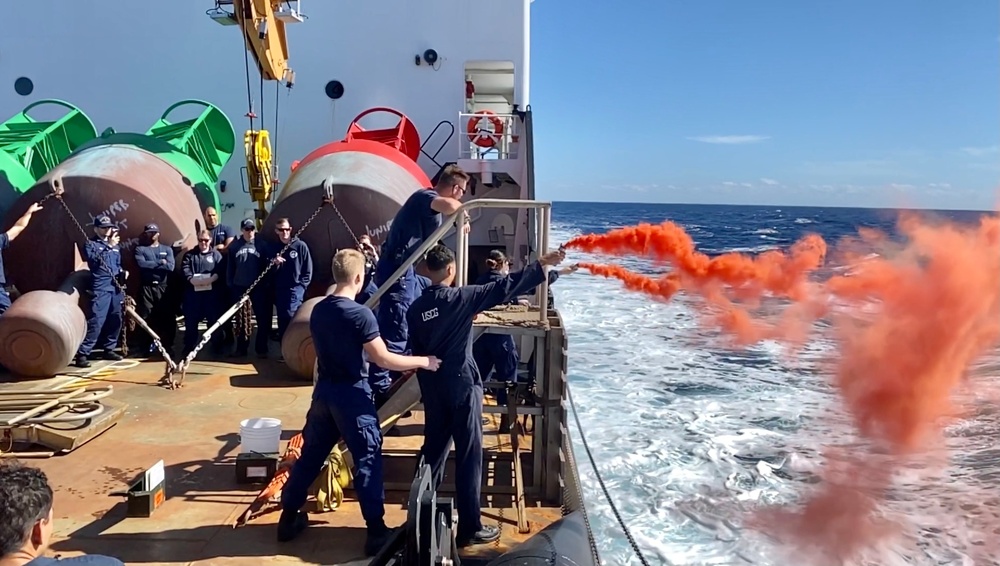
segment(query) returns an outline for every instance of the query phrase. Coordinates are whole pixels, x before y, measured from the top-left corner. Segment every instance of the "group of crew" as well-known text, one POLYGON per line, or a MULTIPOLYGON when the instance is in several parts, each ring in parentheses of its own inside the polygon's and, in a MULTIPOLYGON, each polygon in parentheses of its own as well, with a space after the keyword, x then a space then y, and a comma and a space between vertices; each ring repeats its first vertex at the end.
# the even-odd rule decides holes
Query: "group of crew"
MULTIPOLYGON (((480 510, 483 452, 483 377, 495 369, 499 381, 515 381, 519 358, 511 335, 485 336, 472 345, 472 322, 478 313, 533 293, 547 277, 550 283, 576 268, 548 271, 566 257, 562 249, 542 256, 521 271, 509 272, 510 261, 497 249, 486 262, 490 269, 473 284, 455 288, 456 264, 454 252, 439 242, 422 258, 427 276, 419 275, 411 264, 387 290, 374 312, 364 304, 441 225, 442 216, 451 216, 460 209, 470 176, 455 165, 444 168, 435 186, 411 194, 394 219, 380 255, 365 237, 357 249, 339 250, 332 261, 335 290, 314 307, 309 323, 317 358, 316 386, 303 430, 304 444, 283 491, 277 537, 281 542, 295 538, 308 524, 303 508, 310 488, 337 442, 343 438, 355 461, 354 485, 367 527, 366 554, 374 556, 393 534, 385 522, 381 430, 377 411, 402 373, 415 369, 425 414, 421 461, 431 467, 435 485, 441 485, 451 445, 455 444, 458 523, 456 539, 459 546, 493 542, 500 537, 499 528, 482 524, 480 510)), ((178 306, 185 318, 184 355, 194 350, 201 334, 193 330, 204 319, 211 323, 249 290, 257 326, 255 349, 258 356, 267 357, 272 309, 277 311, 279 340, 301 303, 312 276, 312 261, 307 244, 292 237, 292 226, 285 217, 276 222, 277 244, 258 237, 254 220, 243 220, 239 237, 210 208, 205 211, 206 228, 198 236, 198 247, 180 255, 181 269, 177 271, 172 247, 159 241, 159 227, 150 223, 133 251, 140 276, 137 310, 172 355, 178 306), (275 264, 267 276, 257 283, 269 263, 275 264)), ((95 236, 85 245, 85 256, 92 274, 93 296, 86 336, 74 362, 84 368, 101 337, 105 359, 122 359, 115 351, 120 334, 126 279, 118 231, 108 216, 98 216, 94 222, 95 236)), ((215 343, 220 350, 236 339, 235 356, 246 356, 250 347, 245 334, 226 326, 215 343)), ((28 224, 36 204, 0 240, 1 250, 28 224)), ((460 222, 467 234, 471 227, 467 213, 460 222)), ((153 353, 147 334, 135 333, 145 339, 146 353, 153 353)), ((0 293, 1 309, 10 302, 0 293)), ((497 401, 507 403, 501 390, 497 401)))
MULTIPOLYGON (((183 313, 185 329, 182 355, 186 356, 196 348, 201 335, 196 331, 201 321, 211 325, 249 290, 257 329, 255 351, 259 358, 267 358, 269 339, 279 340, 299 307, 312 277, 312 260, 307 244, 292 236, 292 226, 286 217, 275 223, 276 241, 268 241, 258 235, 255 221, 247 218, 241 222, 239 235, 218 220, 217 211, 209 206, 204 213, 205 227, 197 236, 197 248, 184 252, 176 259, 172 246, 161 242, 159 228, 155 223, 147 224, 133 251, 140 278, 136 300, 136 312, 159 337, 167 354, 173 359, 178 313, 183 313), (277 310, 277 334, 272 334, 272 313, 277 310), (263 279, 257 282, 270 262, 274 265, 263 279)), ((92 296, 86 336, 77 353, 73 364, 84 369, 89 366, 97 343, 102 338, 103 359, 119 360, 123 357, 117 352, 123 321, 123 302, 128 272, 123 267, 119 232, 112 219, 103 214, 93 221, 94 236, 85 244, 84 255, 92 275, 92 296)), ((213 338, 213 346, 218 354, 236 344, 231 356, 246 357, 249 349, 248 331, 239 332, 235 322, 229 321, 213 338)), ((142 355, 157 354, 149 334, 137 331, 135 339, 142 355)))

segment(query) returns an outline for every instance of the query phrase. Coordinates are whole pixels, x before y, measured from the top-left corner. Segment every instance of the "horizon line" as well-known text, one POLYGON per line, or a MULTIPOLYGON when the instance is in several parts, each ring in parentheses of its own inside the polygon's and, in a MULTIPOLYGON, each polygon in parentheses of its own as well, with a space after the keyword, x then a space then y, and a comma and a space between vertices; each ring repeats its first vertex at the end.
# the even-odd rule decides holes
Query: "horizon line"
POLYGON ((580 204, 611 204, 661 206, 714 206, 747 207, 796 208, 826 208, 872 210, 897 211, 933 211, 991 213, 996 214, 1000 211, 996 210, 957 208, 903 207, 831 205, 772 204, 751 204, 743 203, 739 204, 727 203, 704 203, 682 202, 654 202, 594 201, 560 200, 552 199, 551 203, 580 204))

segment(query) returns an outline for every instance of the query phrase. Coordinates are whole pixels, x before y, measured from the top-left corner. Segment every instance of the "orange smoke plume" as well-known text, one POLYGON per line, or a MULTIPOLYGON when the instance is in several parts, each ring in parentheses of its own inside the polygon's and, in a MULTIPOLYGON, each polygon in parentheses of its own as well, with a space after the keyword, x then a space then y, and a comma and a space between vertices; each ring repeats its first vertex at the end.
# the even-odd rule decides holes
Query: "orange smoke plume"
MULTIPOLYGON (((564 246, 588 252, 641 256, 669 263, 675 271, 656 280, 613 265, 580 264, 596 275, 620 279, 628 289, 667 299, 681 291, 701 296, 715 313, 710 321, 747 343, 766 338, 800 342, 818 318, 829 322, 839 345, 831 373, 860 434, 894 455, 913 453, 941 434, 944 420, 956 414, 951 398, 972 364, 1000 341, 1000 216, 984 216, 977 226, 930 222, 913 214, 903 214, 897 226, 902 242, 892 242, 885 234, 869 229, 860 230, 858 237, 843 240, 836 251, 838 259, 852 264, 848 272, 822 281, 812 277, 827 257, 827 244, 817 235, 806 236, 785 253, 774 251, 753 257, 730 253, 711 258, 696 251, 692 240, 676 223, 645 224, 572 239, 564 246), (784 299, 779 315, 755 316, 750 309, 759 299, 784 299)), ((872 499, 879 499, 892 480, 889 473, 880 473, 877 482, 872 470, 855 463, 850 473, 839 472, 839 478, 868 476, 867 496, 845 496, 851 489, 840 482, 825 485, 797 516, 783 518, 784 525, 814 524, 817 528, 789 533, 799 542, 822 547, 832 554, 852 553, 887 528, 874 526, 872 499), (856 521, 868 528, 838 528, 856 521)))
POLYGON ((619 266, 611 265, 602 265, 587 263, 581 263, 578 265, 594 274, 609 278, 614 278, 622 281, 627 289, 644 292, 658 298, 669 299, 681 288, 679 278, 675 275, 669 274, 656 279, 632 272, 619 266))

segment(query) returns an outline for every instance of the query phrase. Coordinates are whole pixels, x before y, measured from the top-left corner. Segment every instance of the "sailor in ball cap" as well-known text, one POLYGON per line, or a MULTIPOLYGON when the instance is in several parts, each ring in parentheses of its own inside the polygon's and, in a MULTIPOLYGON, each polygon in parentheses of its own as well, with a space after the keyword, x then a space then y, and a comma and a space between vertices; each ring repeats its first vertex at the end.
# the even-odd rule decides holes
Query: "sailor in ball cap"
MULTIPOLYGON (((241 236, 229 246, 226 279, 233 303, 242 297, 263 271, 267 263, 262 251, 265 244, 257 239, 256 225, 253 219, 248 218, 241 222, 241 236)), ((251 292, 250 299, 257 327, 255 343, 255 353, 262 358, 267 358, 269 337, 271 330, 271 318, 272 305, 268 294, 269 288, 266 281, 261 281, 251 292)), ((249 342, 246 333, 250 329, 242 329, 237 333, 235 357, 244 357, 248 354, 249 342)))
MULTIPOLYGON (((160 338, 164 348, 171 353, 176 335, 176 323, 173 313, 173 306, 167 295, 170 276, 176 267, 174 251, 171 247, 160 242, 160 232, 157 224, 151 223, 144 226, 144 232, 140 239, 140 245, 135 247, 134 255, 141 279, 137 312, 141 318, 148 321, 151 328, 160 338)), ((154 353, 151 338, 145 333, 140 333, 142 344, 148 353, 154 353)))
POLYGON ((100 215, 94 219, 93 226, 96 235, 88 241, 84 248, 84 255, 91 273, 91 286, 92 292, 91 313, 87 320, 87 332, 76 355, 75 366, 82 368, 90 367, 89 358, 100 336, 104 336, 104 360, 122 360, 121 356, 114 351, 118 346, 123 320, 124 287, 126 274, 122 267, 121 255, 119 246, 120 236, 117 228, 108 215, 100 215))

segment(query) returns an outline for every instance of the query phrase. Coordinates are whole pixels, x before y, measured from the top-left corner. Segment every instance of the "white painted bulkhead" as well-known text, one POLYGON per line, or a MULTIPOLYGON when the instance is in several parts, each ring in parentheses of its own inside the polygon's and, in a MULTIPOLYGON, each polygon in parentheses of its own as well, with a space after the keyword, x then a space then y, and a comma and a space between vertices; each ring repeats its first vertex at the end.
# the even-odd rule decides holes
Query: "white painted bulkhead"
MULTIPOLYGON (((473 2, 466 0, 304 0, 299 5, 308 20, 286 26, 291 65, 297 80, 291 92, 279 88, 280 122, 275 130, 275 83, 265 83, 261 110, 260 82, 251 58, 251 86, 257 115, 263 117, 275 143, 280 178, 288 178, 290 164, 323 144, 342 139, 352 118, 370 107, 387 106, 402 111, 416 124, 427 152, 433 155, 444 142, 436 163, 458 161, 473 172, 480 171, 470 160, 465 123, 458 123, 459 113, 467 111, 465 78, 471 71, 479 100, 474 107, 507 114, 512 103, 524 109, 529 101, 530 0, 501 0, 473 2), (324 91, 328 81, 342 82, 344 95, 332 101, 324 91), (430 48, 440 57, 433 66, 414 60, 430 48), (443 125, 430 140, 431 132, 442 120, 453 123, 456 133, 445 143, 450 128, 443 125)), ((110 126, 119 131, 144 132, 169 105, 186 98, 203 99, 220 107, 230 117, 237 135, 236 153, 222 175, 228 188, 221 196, 223 221, 234 227, 253 207, 241 188, 242 136, 248 125, 244 46, 237 27, 220 25, 206 15, 214 0, 178 0, 155 2, 35 0, 8 3, 3 12, 4 33, 0 37, 0 119, 6 119, 34 101, 50 97, 68 101, 87 113, 100 131, 110 126), (20 77, 30 78, 34 89, 27 97, 14 92, 14 81, 20 77)), ((504 160, 489 159, 489 173, 508 172, 519 186, 526 187, 526 164, 515 148, 504 160)), ((366 128, 391 126, 396 120, 389 116, 381 123, 373 116, 362 123, 366 128)), ((487 233, 477 225, 470 244, 489 245, 487 233)), ((439 167, 424 155, 419 163, 431 178, 439 167)), ((486 224, 507 225, 506 220, 488 218, 486 224)))

